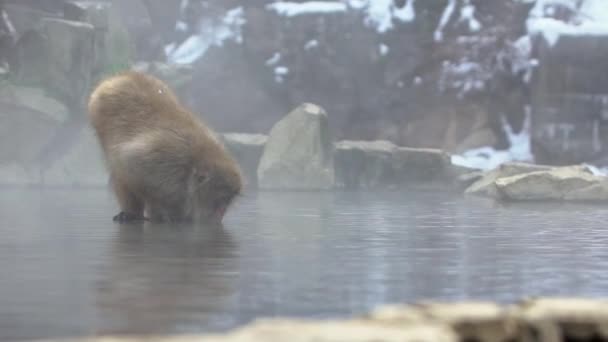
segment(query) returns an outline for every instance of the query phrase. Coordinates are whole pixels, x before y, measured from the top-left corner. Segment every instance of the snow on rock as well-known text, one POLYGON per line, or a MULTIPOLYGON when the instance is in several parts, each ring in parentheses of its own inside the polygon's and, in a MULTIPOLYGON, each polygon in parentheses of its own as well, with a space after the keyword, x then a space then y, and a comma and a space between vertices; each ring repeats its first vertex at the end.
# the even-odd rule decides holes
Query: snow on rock
POLYGON ((531 115, 528 109, 522 130, 518 133, 513 132, 512 128, 503 117, 503 126, 511 147, 507 150, 498 150, 489 146, 474 149, 467 151, 460 155, 453 155, 451 159, 452 164, 476 169, 487 170, 491 170, 505 163, 514 161, 527 162, 533 162, 534 158, 531 151, 530 136, 531 115))
POLYGON ((347 8, 346 4, 339 2, 307 1, 309 2, 275 2, 267 5, 266 8, 273 11, 282 16, 292 17, 301 15, 314 14, 341 13, 346 12, 347 8))
POLYGON ((481 28, 481 24, 475 17, 475 10, 476 10, 474 5, 470 3, 470 0, 465 0, 463 5, 460 10, 460 15, 459 22, 463 22, 466 23, 470 32, 478 32, 481 28))
POLYGON ((536 0, 527 21, 527 29, 530 34, 541 34, 550 45, 554 45, 559 39, 561 35, 608 35, 608 6, 606 6, 606 0, 536 0), (561 13, 565 12, 570 15, 558 15, 558 9, 561 13))
POLYGON ((281 59, 281 54, 277 52, 272 56, 272 57, 267 60, 266 59, 265 65, 267 66, 271 66, 277 64, 281 59))
POLYGON ((485 87, 486 81, 492 77, 491 70, 476 62, 465 60, 457 62, 444 61, 439 81, 439 90, 443 92, 450 90, 455 90, 459 97, 463 97, 468 93, 481 90, 485 87))
POLYGON ((274 68, 275 81, 278 83, 282 83, 284 80, 284 76, 288 75, 289 73, 289 68, 288 68, 285 66, 278 66, 274 68))
POLYGON ((393 14, 394 18, 398 19, 403 22, 410 22, 414 21, 416 16, 414 6, 414 4, 416 0, 407 0, 407 2, 403 8, 399 9, 395 9, 393 10, 393 14))
POLYGON ((314 39, 309 41, 304 45, 305 50, 310 50, 316 47, 318 47, 319 44, 317 40, 314 39))
POLYGON ((389 47, 385 44, 380 44, 379 47, 379 52, 381 56, 386 56, 389 52, 390 51, 389 47))
POLYGON ((221 46, 227 41, 234 41, 238 43, 242 43, 242 34, 241 29, 245 22, 244 15, 242 7, 236 7, 226 12, 219 22, 211 19, 202 19, 200 25, 198 33, 189 37, 177 47, 175 43, 168 44, 165 48, 165 52, 170 63, 181 64, 191 64, 203 56, 211 46, 221 46))
POLYGON ((403 22, 412 22, 415 18, 415 11, 414 6, 415 0, 408 0, 403 8, 396 8, 393 0, 349 0, 348 3, 351 8, 363 11, 365 14, 365 24, 373 28, 380 33, 384 33, 394 28, 393 22, 396 20, 403 22))
POLYGON ((443 41, 443 32, 454 12, 457 4, 457 0, 449 0, 445 7, 437 27, 435 31, 434 36, 435 41, 439 42, 443 41))

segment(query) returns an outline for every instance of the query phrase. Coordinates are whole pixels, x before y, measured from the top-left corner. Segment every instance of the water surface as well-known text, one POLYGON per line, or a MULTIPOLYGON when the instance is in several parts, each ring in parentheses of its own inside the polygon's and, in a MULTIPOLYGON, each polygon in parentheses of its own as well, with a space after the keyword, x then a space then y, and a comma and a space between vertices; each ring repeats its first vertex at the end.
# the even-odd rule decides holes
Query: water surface
POLYGON ((608 296, 608 231, 604 222, 608 214, 606 207, 556 204, 503 206, 487 201, 446 194, 403 191, 390 193, 252 193, 242 198, 226 218, 224 227, 151 225, 119 226, 110 221, 117 208, 106 190, 0 190, 0 340, 56 337, 116 333, 168 333, 217 331, 240 325, 259 317, 283 315, 303 317, 340 317, 364 312, 380 304, 431 299, 449 300, 486 299, 510 302, 526 296, 551 295, 608 296))

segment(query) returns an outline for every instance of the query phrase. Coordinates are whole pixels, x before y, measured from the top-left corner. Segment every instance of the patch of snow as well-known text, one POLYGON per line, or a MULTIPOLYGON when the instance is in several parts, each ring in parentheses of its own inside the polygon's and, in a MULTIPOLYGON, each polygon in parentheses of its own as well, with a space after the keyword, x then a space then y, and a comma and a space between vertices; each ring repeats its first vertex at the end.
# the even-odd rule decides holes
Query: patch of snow
POLYGON ((287 67, 283 66, 279 66, 274 69, 275 73, 275 74, 280 75, 287 75, 289 73, 289 69, 287 67))
POLYGON ((608 176, 608 167, 598 167, 594 165, 584 163, 586 164, 582 164, 590 170, 593 175, 600 176, 608 176))
POLYGON ((289 69, 285 66, 278 66, 274 68, 275 81, 278 83, 282 83, 284 80, 284 76, 285 76, 289 74, 289 69))
POLYGON ((437 42, 441 42, 443 39, 443 32, 446 26, 450 20, 456 7, 457 0, 448 0, 448 2, 442 13, 440 20, 436 29, 434 33, 434 40, 437 42))
POLYGON ((242 40, 242 33, 241 28, 246 23, 242 7, 236 7, 226 12, 219 22, 219 23, 214 20, 202 20, 199 28, 199 32, 189 37, 177 47, 174 42, 168 45, 164 48, 168 62, 178 64, 191 64, 203 56, 211 46, 222 46, 225 41, 231 40, 241 44, 242 40))
POLYGON ((415 11, 414 6, 415 0, 407 0, 407 1, 403 8, 396 8, 393 0, 348 0, 348 4, 350 8, 364 12, 365 18, 365 24, 373 28, 379 33, 384 33, 394 28, 393 21, 398 20, 404 22, 412 22, 415 18, 415 11))
POLYGON ((524 123, 521 132, 515 133, 510 125, 502 118, 503 127, 510 143, 510 148, 506 150, 498 150, 489 146, 478 148, 467 151, 460 155, 452 155, 451 160, 452 164, 482 170, 491 170, 505 163, 514 161, 527 162, 534 162, 534 157, 531 151, 530 134, 531 117, 529 108, 527 108, 524 123))
POLYGON ((465 22, 467 25, 470 32, 478 32, 481 28, 481 24, 475 17, 475 5, 471 4, 470 0, 465 0, 465 1, 460 10, 460 15, 459 22, 465 22))
POLYGON ((379 47, 379 52, 381 56, 386 56, 389 52, 390 51, 389 47, 385 44, 380 44, 379 47))
POLYGON ((266 66, 271 66, 276 64, 280 61, 281 57, 281 54, 277 52, 272 56, 272 57, 268 59, 265 63, 266 66))
POLYGON ((318 14, 339 13, 346 12, 347 8, 346 4, 341 2, 331 1, 326 2, 320 1, 308 1, 306 2, 276 2, 266 5, 267 10, 275 11, 278 15, 289 17, 311 14, 318 14))
POLYGON ((187 32, 188 30, 188 26, 186 22, 179 20, 181 21, 177 21, 175 29, 178 31, 183 32, 187 32))
POLYGON ((562 35, 608 35, 608 8, 606 0, 536 0, 526 23, 529 34, 541 34, 551 46, 555 44, 562 35), (556 10, 559 6, 571 12, 570 18, 555 18, 556 10))
POLYGON ((473 92, 483 90, 486 84, 486 81, 492 77, 492 72, 479 63, 466 60, 462 60, 458 62, 443 61, 439 82, 439 90, 442 91, 453 90, 457 91, 457 95, 461 98, 467 94, 473 92))
POLYGON ((309 41, 305 44, 304 49, 307 50, 314 49, 312 48, 318 47, 319 44, 317 40, 314 39, 309 41))
POLYGON ((414 4, 416 0, 407 0, 407 2, 403 8, 399 9, 398 8, 393 10, 393 17, 403 22, 411 22, 415 20, 416 16, 414 6, 414 4))

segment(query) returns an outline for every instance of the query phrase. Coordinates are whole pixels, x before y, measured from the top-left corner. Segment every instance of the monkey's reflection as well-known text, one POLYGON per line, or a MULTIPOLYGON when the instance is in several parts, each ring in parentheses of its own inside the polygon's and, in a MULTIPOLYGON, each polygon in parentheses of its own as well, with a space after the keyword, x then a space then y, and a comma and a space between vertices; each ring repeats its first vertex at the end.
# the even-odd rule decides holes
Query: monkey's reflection
POLYGON ((141 225, 130 225, 117 228, 116 240, 109 254, 108 268, 100 271, 103 275, 98 287, 97 303, 103 328, 99 333, 140 334, 168 333, 200 330, 211 315, 220 315, 227 303, 227 299, 232 295, 234 282, 238 276, 236 269, 238 262, 236 254, 236 245, 228 231, 222 226, 172 226, 146 223, 141 225))

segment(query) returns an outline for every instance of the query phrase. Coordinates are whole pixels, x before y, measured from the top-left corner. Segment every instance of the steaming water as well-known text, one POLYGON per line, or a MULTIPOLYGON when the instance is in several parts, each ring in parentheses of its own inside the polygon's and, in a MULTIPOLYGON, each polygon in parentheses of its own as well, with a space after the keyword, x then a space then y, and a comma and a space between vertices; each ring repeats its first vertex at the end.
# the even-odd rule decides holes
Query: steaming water
POLYGON ((508 302, 530 295, 563 295, 600 296, 608 294, 608 231, 605 226, 608 208, 570 205, 522 205, 498 206, 491 202, 435 193, 263 193, 244 196, 226 219, 225 227, 116 226, 110 219, 115 210, 111 196, 104 190, 71 191, 55 190, 2 190, 0 194, 0 340, 112 333, 154 333, 205 332, 233 327, 261 316, 284 315, 306 317, 342 316, 360 313, 384 303, 432 299, 490 299, 508 302))

